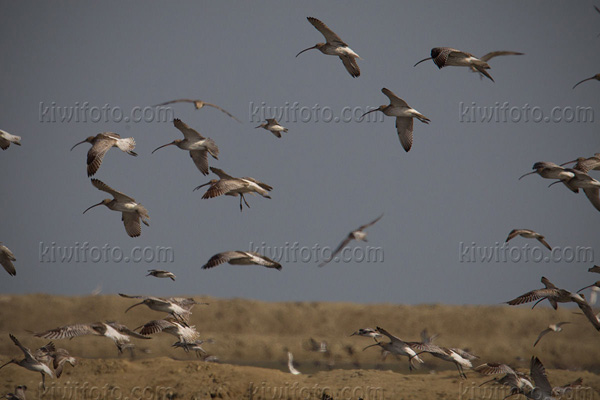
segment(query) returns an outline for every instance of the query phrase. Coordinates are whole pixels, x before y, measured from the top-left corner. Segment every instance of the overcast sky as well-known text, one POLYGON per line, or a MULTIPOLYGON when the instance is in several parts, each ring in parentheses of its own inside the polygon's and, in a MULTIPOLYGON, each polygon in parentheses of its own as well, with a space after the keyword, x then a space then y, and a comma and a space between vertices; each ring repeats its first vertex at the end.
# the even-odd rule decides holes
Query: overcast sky
POLYGON ((61 2, 37 3, 1 1, 0 26, 0 129, 22 137, 22 144, 1 152, 0 240, 16 254, 17 277, 0 272, 0 293, 88 294, 100 285, 103 294, 198 295, 251 298, 272 301, 333 301, 411 303, 496 304, 541 286, 540 277, 545 276, 559 286, 574 291, 598 278, 586 270, 600 260, 598 228, 600 216, 583 194, 575 194, 536 175, 517 180, 537 161, 564 162, 600 151, 600 82, 589 81, 572 90, 574 83, 599 73, 600 19, 591 2, 349 2, 169 2, 61 2), (251 176, 272 186, 271 199, 247 195, 251 207, 240 213, 238 199, 227 196, 206 200, 192 188, 215 177, 201 175, 186 152, 172 146, 151 154, 156 147, 183 137, 171 122, 174 116, 216 142, 220 149, 219 159, 208 162, 234 176, 251 176), (152 219, 139 238, 128 238, 118 213, 99 206, 82 215, 83 210, 109 196, 93 187, 86 175, 87 144, 68 151, 75 143, 105 130, 136 138, 137 159, 112 148, 95 177, 142 202, 152 219), (389 102, 380 90, 385 86, 430 119, 429 125, 414 121, 414 146, 408 154, 401 148, 391 116, 374 121, 334 120, 389 102), (384 213, 382 220, 368 229, 368 246, 379 247, 384 260, 335 262, 318 269, 313 246, 334 248, 352 230, 384 213), (453 47, 480 56, 494 50, 520 51, 526 55, 493 58, 490 71, 495 83, 456 66, 439 70, 431 60, 412 67, 436 46, 453 47), (248 250, 252 242, 268 252, 286 245, 289 253, 281 271, 255 266, 224 265, 207 271, 200 268, 213 254, 228 250, 248 250), (306 19, 309 15, 323 21, 360 55, 361 77, 351 78, 338 59, 313 50, 294 58, 297 52, 325 40, 306 19), (536 242, 519 237, 510 242, 507 262, 486 262, 475 255, 473 247, 499 247, 513 228, 531 228, 545 235, 560 261, 524 262, 525 252, 546 258, 551 253, 536 242), (194 110, 191 104, 172 104, 170 117, 161 119, 147 107, 147 121, 115 120, 148 106, 178 98, 197 98, 220 105, 242 120, 242 125, 215 109, 194 110), (150 258, 160 248, 171 248, 173 262, 91 261, 105 245, 113 256, 131 256, 137 246, 150 258), (288 115, 279 121, 290 130, 280 139, 257 127, 269 107, 287 107, 288 115), (51 261, 53 249, 85 246, 88 260, 51 261), (168 269, 177 275, 176 282, 144 276, 149 268, 168 269), (577 107, 587 107, 587 121, 572 116, 577 107), (62 121, 57 113, 70 108, 78 115, 62 121), (485 122, 479 113, 494 110, 501 113, 485 122), (107 121, 96 121, 102 108, 112 110, 107 121), (577 247, 589 249, 574 257, 577 247))

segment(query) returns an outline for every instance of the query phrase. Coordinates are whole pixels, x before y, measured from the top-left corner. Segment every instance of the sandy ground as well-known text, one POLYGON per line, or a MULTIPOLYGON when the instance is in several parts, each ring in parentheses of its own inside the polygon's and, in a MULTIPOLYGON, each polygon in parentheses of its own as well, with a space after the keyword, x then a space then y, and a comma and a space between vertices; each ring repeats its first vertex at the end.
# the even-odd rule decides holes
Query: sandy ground
MULTIPOLYGON (((475 366, 485 362, 504 362, 527 372, 530 358, 537 355, 546 366, 551 384, 558 386, 583 377, 584 387, 564 398, 600 399, 600 334, 573 307, 560 309, 499 306, 456 306, 434 305, 407 306, 386 304, 366 305, 343 303, 270 303, 238 299, 218 299, 195 296, 196 300, 209 302, 210 306, 195 306, 191 320, 204 338, 215 340, 202 346, 208 353, 218 358, 219 362, 206 362, 171 346, 176 337, 162 333, 149 340, 133 339, 136 347, 133 353, 119 354, 116 347, 109 339, 93 336, 54 341, 57 347, 65 348, 79 360, 76 367, 67 366, 61 379, 46 379, 46 393, 40 387, 40 375, 12 364, 0 370, 0 395, 13 391, 16 385, 28 385, 28 399, 156 399, 161 398, 194 399, 321 399, 324 391, 335 399, 502 399, 508 392, 499 386, 480 386, 488 378, 467 370, 468 380, 460 379, 454 366, 424 354, 425 363, 417 371, 409 372, 407 359, 390 357, 383 361, 378 346, 362 351, 365 346, 374 343, 373 339, 348 335, 360 328, 381 326, 407 341, 417 341, 422 328, 440 335, 435 342, 441 346, 466 348, 479 356, 475 366), (536 347, 532 346, 539 332, 549 324, 559 321, 572 321, 561 333, 546 335, 536 347), (287 351, 294 353, 295 365, 302 375, 291 375, 287 368, 287 351), (327 352, 318 352, 311 349, 310 340, 327 342, 327 352)), ((123 312, 136 301, 115 296, 68 297, 44 295, 10 296, 0 296, 0 362, 22 358, 22 352, 9 340, 8 333, 16 335, 26 347, 37 348, 49 342, 30 334, 68 324, 115 320, 132 328, 163 316, 142 306, 123 312)))

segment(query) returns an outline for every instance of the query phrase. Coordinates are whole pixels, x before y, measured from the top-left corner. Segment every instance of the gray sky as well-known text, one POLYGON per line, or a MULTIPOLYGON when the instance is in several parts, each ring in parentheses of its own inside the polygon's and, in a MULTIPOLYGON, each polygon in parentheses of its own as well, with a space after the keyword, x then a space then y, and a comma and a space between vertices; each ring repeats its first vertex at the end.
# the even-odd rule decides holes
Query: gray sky
MULTIPOLYGON (((16 255, 17 277, 0 274, 1 293, 88 294, 101 283, 103 293, 119 292, 165 296, 181 294, 252 298, 273 301, 329 301, 476 304, 498 304, 539 286, 542 274, 560 286, 574 291, 596 279, 586 270, 600 259, 596 229, 600 216, 585 197, 535 175, 518 180, 537 161, 563 162, 600 151, 597 121, 531 121, 542 114, 569 117, 574 107, 589 107, 600 120, 599 83, 591 80, 572 90, 574 83, 600 72, 598 55, 600 19, 591 2, 362 2, 255 2, 238 4, 227 2, 67 2, 35 3, 1 1, 0 129, 22 137, 22 147, 13 146, 0 154, 2 219, 0 238, 16 255), (208 162, 234 176, 250 176, 272 185, 271 200, 248 195, 251 208, 240 213, 237 199, 228 197, 205 200, 193 188, 214 178, 202 176, 185 152, 172 146, 151 154, 156 147, 182 137, 171 121, 131 122, 52 122, 44 107, 111 106, 128 115, 131 109, 187 96, 219 104, 244 121, 241 125, 213 108, 196 111, 190 103, 173 105, 173 115, 218 143, 220 158, 208 162), (250 242, 280 247, 297 242, 299 247, 337 246, 347 233, 383 213, 385 217, 369 230, 368 245, 383 248, 384 262, 338 262, 317 269, 320 260, 282 262, 283 270, 226 265, 207 271, 199 269, 217 251, 249 249, 250 242), (413 149, 406 154, 397 139, 393 118, 380 116, 379 122, 342 122, 306 121, 280 120, 289 130, 281 140, 256 126, 261 122, 251 110, 262 105, 330 108, 335 118, 346 107, 364 109, 388 103, 380 88, 387 87, 432 120, 428 126, 415 120, 413 149), (100 206, 82 215, 83 210, 109 196, 91 186, 84 167, 89 144, 69 150, 73 144, 105 130, 136 138, 137 159, 112 148, 95 177, 138 200, 149 209, 151 226, 143 226, 141 238, 128 238, 117 213, 100 206), (595 260, 539 262, 479 262, 461 262, 460 244, 493 247, 503 242, 511 228, 531 228, 545 235, 559 257, 573 258, 566 248, 589 247, 595 260), (172 247, 175 262, 49 262, 46 246, 77 246, 86 242, 92 247, 120 248, 127 257, 134 247, 172 247), (436 46, 451 46, 480 56, 494 50, 517 50, 527 55, 495 58, 489 62, 495 83, 455 66, 439 70, 431 61, 412 67, 436 46), (361 77, 352 79, 338 59, 313 50, 295 58, 296 53, 324 39, 306 20, 309 15, 321 19, 360 55, 361 77), (492 107, 506 103, 515 109, 505 122, 466 122, 465 106, 492 107), (143 276, 149 268, 168 269, 178 276, 177 282, 143 276), (537 108, 527 122, 523 107, 537 108)), ((509 243, 521 249, 524 244, 539 248, 537 242, 518 238, 509 243)))

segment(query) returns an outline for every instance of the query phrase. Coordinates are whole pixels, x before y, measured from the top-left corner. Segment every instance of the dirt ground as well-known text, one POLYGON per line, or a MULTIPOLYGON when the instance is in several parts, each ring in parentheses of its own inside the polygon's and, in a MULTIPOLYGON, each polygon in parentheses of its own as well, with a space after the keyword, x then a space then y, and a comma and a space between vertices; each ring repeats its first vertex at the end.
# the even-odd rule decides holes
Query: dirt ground
MULTIPOLYGON (((473 365, 489 362, 508 363, 526 373, 532 356, 538 356, 546 367, 552 386, 563 385, 581 377, 584 387, 562 398, 600 399, 600 334, 573 308, 562 307, 557 311, 545 307, 473 306, 422 305, 412 306, 385 304, 316 303, 312 302, 272 303, 240 299, 220 299, 194 296, 195 300, 209 302, 210 306, 195 306, 191 320, 204 339, 214 340, 201 346, 218 361, 210 363, 171 346, 176 337, 163 333, 152 336, 151 340, 132 339, 136 350, 119 355, 116 347, 108 338, 89 336, 54 341, 56 346, 67 350, 79 360, 76 367, 67 366, 60 379, 46 379, 46 391, 41 390, 41 375, 12 364, 0 369, 0 396, 13 391, 16 385, 28 385, 27 399, 120 399, 124 400, 153 399, 321 399, 325 393, 336 399, 503 399, 508 392, 498 385, 478 386, 491 378, 466 370, 467 380, 460 379, 453 365, 423 354, 424 363, 417 371, 409 372, 407 359, 389 356, 383 361, 378 346, 362 351, 365 346, 375 343, 372 339, 349 335, 360 328, 380 326, 407 341, 419 341, 422 328, 439 335, 436 344, 467 349, 480 357, 473 365), (533 344, 539 333, 547 324, 571 320, 563 332, 547 334, 534 349, 533 344), (292 376, 287 367, 287 351, 293 353, 296 367, 302 374, 292 376), (327 352, 313 351, 313 342, 327 342, 327 352)), ((0 362, 4 363, 13 358, 21 359, 23 355, 7 336, 11 332, 26 346, 34 349, 49 342, 30 334, 68 324, 115 320, 133 329, 162 315, 141 305, 124 314, 124 310, 137 301, 115 295, 80 297, 40 295, 0 296, 0 362)))

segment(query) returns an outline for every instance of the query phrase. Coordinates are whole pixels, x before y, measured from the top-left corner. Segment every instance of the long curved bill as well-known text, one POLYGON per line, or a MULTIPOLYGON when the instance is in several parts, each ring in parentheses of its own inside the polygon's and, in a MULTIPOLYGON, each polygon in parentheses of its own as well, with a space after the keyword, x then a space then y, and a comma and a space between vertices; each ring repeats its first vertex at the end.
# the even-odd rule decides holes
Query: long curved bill
POLYGON ((422 60, 421 60, 414 65, 413 67, 415 67, 419 64, 425 61, 432 59, 432 57, 427 57, 429 58, 426 58, 422 60))
POLYGON ((563 181, 559 180, 557 181, 556 181, 552 183, 549 185, 547 186, 550 187, 558 183, 560 183, 563 181))
POLYGON ((192 190, 194 191, 198 190, 203 187, 213 183, 213 181, 210 181, 206 183, 198 186, 192 190))
POLYGON ((369 114, 370 113, 377 111, 379 111, 379 109, 377 108, 366 112, 359 117, 359 121, 361 121, 365 115, 369 114))
POLYGON ((71 151, 77 146, 81 144, 86 143, 86 140, 79 142, 74 145, 70 150, 71 151))
POLYGON ((174 145, 174 143, 172 142, 170 143, 168 143, 159 147, 152 151, 152 154, 158 150, 165 147, 170 145, 174 145))
POLYGON ((537 173, 537 171, 532 171, 534 172, 530 172, 525 174, 520 177, 519 176, 519 180, 520 180, 524 177, 529 175, 537 173))
POLYGON ((577 293, 579 293, 584 290, 592 287, 596 285, 594 284, 587 286, 577 291, 577 293))
POLYGON ((317 48, 316 44, 315 46, 310 47, 299 52, 295 57, 297 57, 304 52, 312 49, 316 49, 317 48))
POLYGON ((380 344, 378 343, 374 343, 376 344, 372 344, 368 346, 367 345, 364 349, 363 347, 363 351, 367 349, 368 348, 375 346, 377 346, 380 344))
POLYGON ((101 202, 100 203, 93 205, 87 208, 83 213, 84 214, 89 210, 92 208, 93 208, 97 206, 103 205, 105 203, 101 202))
POLYGON ((127 312, 134 307, 144 304, 144 302, 140 302, 138 303, 137 303, 131 306, 124 311, 127 312))
POLYGON ((264 127, 263 126, 263 124, 260 125, 256 127, 255 128, 255 129, 260 128, 264 127))
POLYGON ((589 78, 583 80, 579 82, 573 86, 573 89, 582 83, 593 79, 595 78, 593 77, 589 78))
POLYGON ((574 160, 560 164, 560 166, 568 165, 569 164, 578 162, 576 161, 578 160, 574 160))

